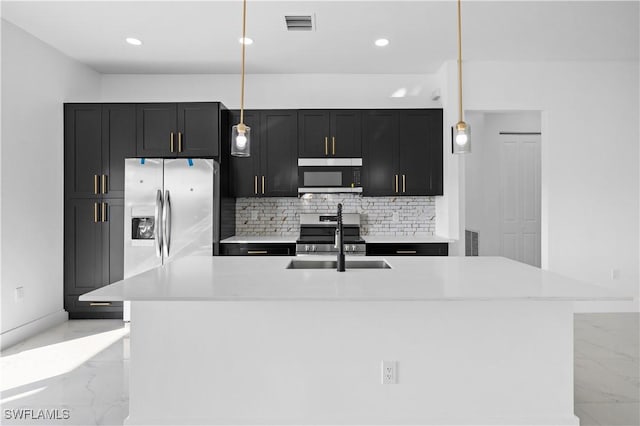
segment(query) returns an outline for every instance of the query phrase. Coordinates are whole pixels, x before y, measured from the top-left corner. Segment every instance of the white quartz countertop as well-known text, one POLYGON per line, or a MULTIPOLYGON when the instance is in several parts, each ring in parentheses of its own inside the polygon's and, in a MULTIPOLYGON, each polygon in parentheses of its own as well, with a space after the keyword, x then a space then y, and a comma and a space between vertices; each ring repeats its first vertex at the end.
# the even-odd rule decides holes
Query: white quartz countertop
MULTIPOLYGON (((284 269, 294 257, 274 257, 218 256, 214 257, 187 257, 82 295, 81 301, 174 301, 178 300, 249 301, 501 301, 508 300, 573 301, 632 300, 632 296, 615 293, 607 289, 581 282, 504 258, 496 257, 395 257, 385 258, 393 269, 352 269, 342 273, 332 270, 284 269)), ((335 257, 312 256, 304 259, 322 260, 335 260, 335 257)), ((384 259, 380 257, 365 257, 366 260, 384 259)))
POLYGON ((296 235, 292 236, 235 236, 224 239, 219 242, 223 243, 237 243, 241 244, 254 243, 295 243, 298 237, 296 235))
POLYGON ((455 240, 450 239, 433 235, 413 235, 409 236, 362 236, 366 243, 445 243, 454 242, 455 240))

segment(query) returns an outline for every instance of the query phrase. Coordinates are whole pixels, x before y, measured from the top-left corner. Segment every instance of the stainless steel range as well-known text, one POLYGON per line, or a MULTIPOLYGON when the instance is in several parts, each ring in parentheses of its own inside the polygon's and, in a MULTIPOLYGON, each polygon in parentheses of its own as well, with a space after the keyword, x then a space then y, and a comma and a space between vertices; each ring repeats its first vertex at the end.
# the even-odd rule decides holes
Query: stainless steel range
MULTIPOLYGON (((296 242, 296 255, 327 255, 336 254, 338 250, 336 243, 336 233, 337 219, 335 214, 329 213, 325 214, 300 214, 300 234, 299 238, 296 242)), ((343 216, 344 240, 344 250, 346 255, 366 255, 366 250, 365 242, 360 236, 360 215, 356 213, 345 213, 343 216)))

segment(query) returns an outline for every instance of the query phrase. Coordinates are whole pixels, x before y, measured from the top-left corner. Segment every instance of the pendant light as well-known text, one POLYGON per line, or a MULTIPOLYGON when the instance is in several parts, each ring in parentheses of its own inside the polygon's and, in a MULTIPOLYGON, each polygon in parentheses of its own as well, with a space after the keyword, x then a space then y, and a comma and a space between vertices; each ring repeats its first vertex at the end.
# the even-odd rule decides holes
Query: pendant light
POLYGON ((458 31, 457 35, 458 39, 458 57, 457 61, 458 65, 458 70, 459 120, 452 130, 452 152, 455 154, 462 154, 471 152, 470 130, 470 126, 464 122, 463 117, 462 88, 462 47, 461 24, 461 0, 457 0, 457 17, 458 31))
POLYGON ((241 41, 242 47, 241 89, 240 122, 232 127, 231 154, 232 156, 241 157, 250 157, 250 127, 244 124, 244 105, 245 83, 245 51, 247 42, 246 35, 246 0, 243 0, 242 33, 242 37, 241 41))

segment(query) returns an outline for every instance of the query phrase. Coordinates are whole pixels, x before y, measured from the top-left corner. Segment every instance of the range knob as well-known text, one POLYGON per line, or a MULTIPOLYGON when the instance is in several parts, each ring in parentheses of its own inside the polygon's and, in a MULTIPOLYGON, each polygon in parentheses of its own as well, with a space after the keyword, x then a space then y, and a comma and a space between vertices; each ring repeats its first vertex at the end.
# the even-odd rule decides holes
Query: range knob
POLYGON ((349 251, 349 247, 346 243, 344 246, 344 251, 347 252, 349 251))
POLYGON ((311 251, 314 252, 316 252, 317 249, 315 245, 312 245, 311 247, 311 251))
POLYGON ((309 245, 305 245, 305 252, 309 252, 310 247, 309 245))
POLYGON ((351 246, 351 251, 354 252, 356 251, 356 246, 354 245, 351 246))

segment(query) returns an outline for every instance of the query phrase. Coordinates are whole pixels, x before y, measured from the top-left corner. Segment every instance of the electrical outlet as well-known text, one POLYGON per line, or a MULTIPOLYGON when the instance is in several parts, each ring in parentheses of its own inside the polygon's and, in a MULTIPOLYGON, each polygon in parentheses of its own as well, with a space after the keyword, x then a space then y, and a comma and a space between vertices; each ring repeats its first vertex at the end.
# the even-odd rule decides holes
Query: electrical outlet
POLYGON ((16 302, 21 301, 24 299, 24 287, 22 286, 20 286, 15 288, 14 297, 16 302))
POLYGON ((382 361, 382 384, 398 384, 397 377, 397 361, 382 361))
POLYGON ((395 211, 392 214, 392 222, 396 223, 399 222, 399 213, 395 211))
POLYGON ((258 218, 258 211, 254 210, 252 211, 251 212, 251 220, 257 220, 258 218))
POLYGON ((620 277, 620 273, 619 269, 615 268, 611 269, 611 280, 618 280, 620 277))

